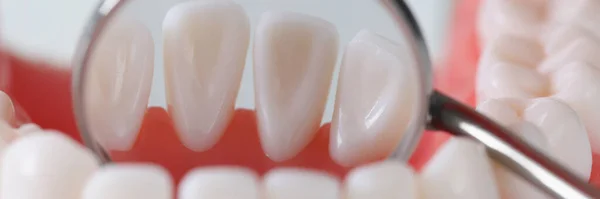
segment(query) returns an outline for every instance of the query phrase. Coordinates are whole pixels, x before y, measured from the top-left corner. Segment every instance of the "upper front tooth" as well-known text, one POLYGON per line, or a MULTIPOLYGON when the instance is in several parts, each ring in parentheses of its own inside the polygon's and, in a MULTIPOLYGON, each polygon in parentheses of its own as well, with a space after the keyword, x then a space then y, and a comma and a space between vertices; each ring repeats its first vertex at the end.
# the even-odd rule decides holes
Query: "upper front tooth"
POLYGON ((13 121, 15 116, 15 112, 14 107, 12 101, 9 96, 5 93, 1 91, 0 92, 0 121, 4 121, 8 123, 12 123, 13 121))
POLYGON ((45 132, 21 138, 13 142, 6 150, 3 155, 2 167, 0 183, 0 198, 5 199, 80 199, 83 186, 87 180, 98 167, 99 163, 92 153, 64 135, 56 133, 45 132))
POLYGON ((97 171, 89 180, 85 187, 81 198, 84 199, 171 199, 173 195, 173 186, 172 181, 167 171, 157 166, 149 165, 108 165, 97 171))
POLYGON ((600 56, 597 55, 597 52, 600 52, 600 40, 596 39, 592 37, 585 37, 574 40, 567 45, 562 49, 553 54, 549 54, 547 58, 542 62, 538 68, 540 72, 548 74, 556 71, 562 67, 576 61, 588 63, 600 68, 600 56))
POLYGON ((96 139, 106 148, 118 150, 129 150, 134 144, 146 110, 150 93, 154 67, 154 43, 150 32, 145 26, 138 22, 118 18, 108 26, 106 31, 102 34, 90 61, 90 69, 88 79, 86 83, 88 87, 84 100, 86 105, 87 114, 91 132, 95 135, 96 139))
POLYGON ((528 0, 524 1, 520 0, 487 0, 482 2, 482 6, 479 10, 480 12, 478 24, 480 34, 482 37, 482 42, 485 43, 492 40, 499 35, 508 33, 509 34, 514 34, 532 38, 538 33, 546 18, 546 7, 547 2, 544 0, 528 0))
POLYGON ((311 141, 320 126, 338 53, 338 35, 334 25, 321 19, 301 14, 284 12, 280 13, 271 12, 264 14, 257 27, 254 44, 254 72, 256 107, 261 141, 264 151, 272 160, 281 161, 294 157, 298 153, 311 141))
POLYGON ((555 97, 565 102, 576 111, 585 124, 593 151, 597 153, 600 152, 600 124, 597 120, 600 116, 600 107, 598 104, 598 99, 600 99, 600 71, 594 67, 584 63, 574 62, 562 68, 553 74, 553 78, 552 86, 555 93, 554 98, 555 97))
POLYGON ((386 162, 376 163, 357 168, 350 172, 346 178, 345 183, 345 199, 370 199, 374 198, 381 199, 395 199, 399 198, 410 199, 415 199, 419 198, 418 190, 418 186, 415 173, 413 171, 409 166, 399 162, 385 161, 386 162))
POLYGON ((270 172, 264 176, 264 182, 265 198, 270 199, 337 199, 341 198, 340 183, 337 179, 327 174, 299 169, 277 169, 270 172))
POLYGON ((169 110, 183 144, 194 151, 204 151, 213 147, 221 137, 234 114, 235 102, 241 82, 250 36, 250 30, 248 18, 242 7, 229 0, 212 0, 210 1, 192 1, 178 4, 169 11, 163 23, 164 41, 165 76, 167 88, 167 100, 169 104, 169 110))
POLYGON ((415 103, 415 98, 417 91, 413 60, 406 56, 407 52, 403 52, 399 45, 383 37, 368 31, 362 31, 350 42, 346 50, 341 69, 336 100, 336 105, 331 128, 330 151, 332 156, 338 163, 351 166, 387 156, 394 150, 409 124, 415 103))
POLYGON ((251 171, 241 168, 200 168, 192 171, 184 177, 179 187, 179 199, 197 199, 201 198, 220 199, 238 199, 242 198, 247 199, 260 199, 261 197, 259 177, 251 171))
POLYGON ((461 138, 455 137, 443 145, 437 153, 422 170, 421 175, 421 182, 422 192, 427 199, 437 199, 441 198, 450 199, 478 199, 482 198, 493 199, 499 199, 499 193, 491 164, 489 160, 484 147, 466 138, 461 138))

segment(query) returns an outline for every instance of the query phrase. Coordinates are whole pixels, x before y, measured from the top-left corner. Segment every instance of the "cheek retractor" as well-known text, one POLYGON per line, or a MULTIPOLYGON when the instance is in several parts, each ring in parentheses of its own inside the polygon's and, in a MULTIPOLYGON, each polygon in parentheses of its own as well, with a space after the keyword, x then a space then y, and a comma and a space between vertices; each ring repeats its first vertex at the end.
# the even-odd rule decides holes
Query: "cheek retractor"
MULTIPOLYGON (((598 195, 596 190, 519 138, 512 135, 511 131, 440 93, 430 89, 430 65, 422 36, 414 19, 403 1, 381 1, 392 13, 406 36, 409 49, 404 52, 375 34, 361 32, 346 49, 331 134, 330 153, 338 164, 356 165, 369 160, 368 155, 395 153, 394 157, 405 161, 414 149, 424 124, 431 129, 444 130, 459 135, 465 135, 483 143, 487 154, 501 164, 553 196, 569 198, 586 198, 598 195), (401 73, 410 77, 400 80, 385 76, 394 73, 401 73), (390 148, 386 151, 368 146, 379 144, 390 148), (416 58, 413 62, 402 59, 406 54, 416 58), (368 72, 356 74, 355 68, 362 68, 368 72), (413 67, 414 71, 396 69, 413 67), (356 82, 356 89, 346 88, 356 82), (399 93, 397 88, 408 88, 399 93), (417 85, 413 91, 411 85, 417 85)), ((327 22, 307 16, 292 14, 270 14, 257 27, 253 42, 254 78, 256 89, 256 112, 262 148, 273 161, 283 161, 299 153, 300 149, 306 146, 318 127, 318 120, 322 112, 324 93, 329 81, 335 50, 329 48, 337 43, 334 32, 329 30, 327 22), (302 118, 295 123, 286 118, 302 118), (295 48, 300 51, 289 51, 295 48)), ((231 112, 231 101, 234 97, 244 48, 247 41, 246 24, 237 6, 224 1, 207 1, 193 5, 195 11, 203 10, 202 14, 194 15, 187 9, 182 8, 173 14, 169 12, 167 19, 178 19, 164 26, 165 66, 168 108, 171 118, 180 117, 174 121, 179 137, 187 147, 197 151, 204 151, 218 140, 220 130, 231 112), (204 29, 199 33, 208 35, 190 40, 187 34, 197 31, 200 23, 204 29), (191 16, 201 18, 198 24, 180 24, 191 16), (203 17, 219 19, 223 23, 202 22, 203 17), (225 92, 216 84, 223 85, 233 93, 225 92), (200 121, 192 121, 190 117, 207 118, 200 121), (196 115, 198 110, 206 111, 207 115, 196 115), (229 45, 224 45, 232 41, 240 41, 229 45), (227 48, 237 44, 239 48, 227 48), (222 13, 232 14, 223 17, 222 13)), ((92 23, 92 31, 84 36, 79 63, 74 81, 76 107, 82 134, 88 146, 109 161, 105 149, 128 148, 135 140, 135 123, 142 119, 108 112, 126 109, 125 114, 139 114, 145 103, 137 99, 131 108, 122 104, 117 98, 130 99, 146 96, 145 77, 127 83, 128 70, 116 68, 117 76, 104 83, 97 83, 98 90, 103 90, 104 94, 94 97, 89 90, 94 86, 95 67, 101 61, 94 61, 97 50, 102 49, 102 35, 110 33, 110 27, 118 18, 115 12, 126 5, 125 1, 102 3, 92 23), (105 97, 107 102, 91 102, 105 97), (108 128, 108 132, 97 132, 108 128), (117 123, 117 129, 110 126, 117 123), (117 99, 114 103, 107 99, 117 99)), ((145 65, 144 58, 152 55, 143 51, 152 49, 151 45, 140 43, 132 46, 147 45, 138 50, 130 50, 115 61, 121 61, 129 68, 145 65)), ((469 150, 460 143, 453 149, 477 154, 476 150, 469 150)), ((144 42, 144 32, 129 41, 144 42)), ((285 176, 295 172, 287 171, 285 176)), ((432 171, 431 176, 439 175, 432 171)), ((433 184, 441 187, 445 184, 433 184)))

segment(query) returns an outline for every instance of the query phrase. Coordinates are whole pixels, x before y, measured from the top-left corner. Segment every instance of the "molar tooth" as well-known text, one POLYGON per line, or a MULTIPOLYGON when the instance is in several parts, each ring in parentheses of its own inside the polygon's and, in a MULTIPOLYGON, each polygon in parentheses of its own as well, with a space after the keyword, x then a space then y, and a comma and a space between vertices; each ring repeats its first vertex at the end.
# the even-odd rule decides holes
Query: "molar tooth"
POLYGON ((600 52, 600 41, 592 37, 582 37, 571 42, 560 50, 553 54, 549 54, 545 60, 539 65, 538 70, 543 73, 547 74, 552 73, 569 64, 573 62, 584 62, 592 65, 596 67, 600 68, 600 56, 597 55, 597 52, 600 52))
POLYGON ((573 0, 571 1, 554 1, 554 5, 551 9, 552 20, 557 21, 562 23, 577 24, 593 32, 597 35, 600 35, 600 28, 597 26, 600 25, 600 14, 597 13, 600 8, 600 2, 596 0, 573 0))
POLYGON ((577 62, 573 62, 552 74, 552 86, 555 93, 554 97, 561 100, 569 105, 573 109, 575 110, 585 125, 593 152, 600 153, 600 125, 597 121, 600 116, 600 107, 597 102, 600 97, 600 71, 596 68, 588 64, 577 62))
POLYGON ((392 153, 408 126, 411 119, 413 109, 416 105, 415 98, 418 89, 417 84, 415 67, 410 57, 406 57, 406 53, 397 44, 377 34, 367 31, 361 31, 348 45, 341 69, 336 100, 336 105, 331 128, 330 151, 331 155, 339 164, 352 166, 383 157, 392 153))
POLYGON ((394 199, 398 198, 413 199, 419 198, 419 193, 417 180, 414 171, 408 166, 400 162, 384 161, 386 162, 375 163, 357 168, 350 172, 346 178, 345 183, 345 199, 370 199, 374 198, 381 199, 394 199))
POLYGON ((179 187, 179 199, 197 199, 201 198, 220 199, 237 199, 241 198, 248 199, 261 199, 261 190, 259 178, 254 172, 243 168, 227 167, 225 168, 219 167, 217 168, 199 168, 191 171, 182 181, 179 187))
POLYGON ((306 198, 315 199, 337 199, 341 198, 340 184, 339 180, 327 174, 318 172, 299 169, 277 169, 270 172, 263 177, 264 181, 265 199, 308 199, 306 198))
POLYGON ((156 199, 171 199, 173 194, 173 184, 168 172, 160 167, 152 165, 133 164, 129 165, 125 164, 111 165, 105 166, 97 171, 89 180, 85 187, 81 198, 84 199, 156 199))
POLYGON ((518 35, 529 38, 535 38, 536 35, 540 30, 546 18, 546 12, 547 0, 487 0, 482 2, 479 12, 478 23, 478 29, 481 36, 481 41, 485 44, 502 34, 511 34, 518 35))
POLYGON ((220 139, 232 118, 234 114, 235 103, 240 85, 250 38, 250 27, 248 17, 241 6, 230 0, 211 0, 209 1, 192 1, 179 4, 170 9, 163 23, 164 39, 165 78, 166 82, 168 109, 173 120, 182 143, 187 147, 196 151, 204 151, 213 147, 220 139))
POLYGON ((483 146, 469 139, 454 137, 444 144, 437 153, 422 170, 421 175, 421 182, 422 192, 425 199, 437 199, 441 198, 450 199, 478 199, 482 198, 493 199, 499 199, 499 192, 496 184, 496 180, 493 173, 493 169, 483 146))
POLYGON ((543 96, 548 92, 548 81, 546 77, 538 73, 535 69, 509 64, 500 64, 502 63, 489 66, 481 66, 481 70, 486 72, 481 72, 477 78, 477 88, 478 100, 483 101, 494 98, 504 98, 508 97, 513 98, 521 98, 526 99, 543 96))
POLYGON ((0 177, 0 198, 7 199, 80 199, 83 186, 91 174, 99 167, 99 163, 92 153, 69 138, 64 135, 57 133, 45 132, 24 137, 17 140, 7 147, 3 154, 2 168, 0 177))
POLYGON ((312 139, 320 126, 338 53, 338 32, 332 24, 321 19, 301 14, 285 12, 270 12, 263 15, 257 27, 254 45, 254 72, 256 111, 262 147, 267 155, 274 161, 283 161, 293 157, 303 149, 312 139))
POLYGON ((598 37, 591 32, 584 28, 575 24, 564 24, 556 27, 550 28, 547 34, 542 34, 542 40, 544 44, 544 47, 546 54, 551 55, 557 54, 563 49, 568 47, 569 45, 577 40, 585 39, 586 38, 594 41, 598 41, 598 37))
POLYGON ((530 68, 535 68, 539 62, 543 60, 545 55, 542 46, 534 40, 513 35, 503 34, 498 37, 491 42, 490 45, 486 46, 483 50, 479 65, 484 66, 493 65, 499 63, 508 63, 530 68))
POLYGON ((101 145, 108 149, 119 150, 129 150, 135 142, 147 107, 152 84, 154 65, 154 44, 150 31, 142 24, 136 21, 119 18, 115 18, 100 37, 98 44, 90 59, 90 65, 86 83, 87 89, 85 93, 84 100, 87 106, 85 107, 91 132, 101 145))

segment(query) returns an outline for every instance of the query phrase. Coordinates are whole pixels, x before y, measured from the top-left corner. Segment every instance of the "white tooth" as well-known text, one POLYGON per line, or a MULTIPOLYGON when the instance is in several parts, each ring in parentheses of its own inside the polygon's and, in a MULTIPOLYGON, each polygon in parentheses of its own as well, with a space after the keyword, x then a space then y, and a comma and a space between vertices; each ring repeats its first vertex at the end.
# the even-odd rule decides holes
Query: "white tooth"
POLYGON ((600 1, 594 0, 571 0, 569 1, 553 1, 554 3, 553 7, 550 11, 550 15, 552 16, 552 20, 557 21, 563 23, 573 24, 577 24, 593 32, 597 35, 600 35, 600 28, 598 27, 600 20, 600 14, 597 13, 600 8, 600 1))
POLYGON ((549 29, 548 33, 542 35, 542 41, 543 41, 546 54, 551 55, 559 54, 561 50, 566 48, 577 40, 589 40, 598 41, 598 37, 591 32, 586 29, 574 24, 568 24, 562 25, 549 29))
POLYGON ((283 161, 293 157, 303 149, 312 139, 320 126, 338 53, 338 35, 334 25, 322 19, 302 14, 285 12, 270 12, 263 15, 256 29, 254 45, 254 72, 256 109, 262 147, 267 155, 274 161, 283 161))
POLYGON ((8 123, 10 123, 14 121, 15 113, 14 107, 12 101, 9 96, 5 93, 1 91, 0 92, 0 121, 4 121, 8 123))
POLYGON ((487 0, 481 2, 481 6, 479 10, 478 25, 479 33, 481 37, 481 41, 484 45, 502 34, 508 34, 517 35, 534 39, 544 23, 546 16, 546 8, 547 4, 546 0, 487 0))
POLYGON ((395 43, 377 34, 367 31, 361 31, 348 45, 341 69, 336 100, 336 106, 331 128, 331 138, 337 139, 330 139, 330 154, 339 164, 353 166, 386 156, 392 153, 409 124, 413 110, 416 105, 415 98, 418 89, 417 84, 415 67, 410 57, 406 57, 406 53, 395 43))
POLYGON ((596 68, 588 64, 575 62, 565 66, 553 74, 552 83, 553 90, 555 93, 554 97, 559 99, 566 103, 578 113, 579 117, 585 125, 593 152, 600 153, 600 124, 597 120, 600 116, 600 107, 598 104, 598 99, 600 99, 600 71, 596 68))
MULTIPOLYGON (((484 102, 477 106, 478 111, 512 130, 526 142, 543 152, 548 152, 548 143, 547 139, 541 131, 533 124, 522 120, 519 115, 521 114, 523 107, 513 106, 516 104, 522 105, 527 103, 523 100, 503 99, 492 99, 484 102), (522 109, 520 111, 516 109, 522 109)), ((513 172, 498 164, 494 164, 495 174, 502 198, 526 198, 531 199, 546 198, 545 193, 539 190, 513 172)))
POLYGON ((160 167, 152 165, 134 164, 129 165, 125 164, 111 165, 105 166, 96 172, 90 179, 85 187, 81 198, 84 199, 171 199, 173 196, 173 183, 167 171, 160 167))
POLYGON ((538 70, 543 73, 549 74, 554 72, 558 70, 566 65, 570 64, 575 61, 588 63, 600 68, 600 58, 597 54, 600 50, 600 41, 592 37, 584 37, 573 41, 557 52, 553 54, 549 54, 545 60, 539 65, 538 70))
POLYGON ((234 114, 235 102, 240 85, 250 38, 250 28, 248 18, 242 7, 230 0, 210 0, 206 1, 191 1, 179 4, 170 9, 163 23, 164 41, 165 76, 167 89, 167 99, 169 106, 169 110, 182 142, 187 147, 196 151, 204 151, 213 147, 219 140, 223 134, 234 114))
POLYGON ((19 134, 10 124, 4 121, 0 120, 0 149, 7 145, 9 143, 18 138, 19 134))
POLYGON ((37 133, 42 132, 42 128, 37 125, 32 123, 27 123, 29 124, 24 124, 19 127, 18 130, 18 134, 22 136, 29 135, 34 134, 32 133, 37 133))
POLYGON ((451 139, 441 147, 437 153, 422 170, 421 175, 421 187, 425 199, 437 199, 441 198, 448 199, 478 199, 482 198, 491 199, 499 199, 499 193, 494 175, 492 166, 489 160, 484 147, 469 139, 456 137, 451 139))
POLYGON ((150 31, 139 22, 121 19, 111 22, 100 38, 94 53, 91 58, 87 86, 88 86, 85 98, 88 123, 95 138, 106 148, 118 150, 127 150, 131 148, 135 141, 148 104, 154 69, 154 45, 150 31))
POLYGON ((377 163, 357 168, 350 172, 346 178, 345 183, 345 199, 371 199, 375 198, 380 199, 395 199, 399 198, 408 199, 419 199, 418 186, 415 173, 409 166, 399 162, 386 161, 386 162, 377 163))
POLYGON ((258 175, 251 171, 243 168, 231 167, 218 167, 216 168, 200 168, 193 170, 184 177, 179 187, 179 199, 197 199, 201 198, 220 199, 261 199, 261 187, 258 175))
POLYGON ((539 62, 543 60, 545 54, 541 45, 534 40, 508 34, 503 34, 494 39, 490 44, 484 48, 482 54, 479 65, 482 66, 493 65, 497 63, 510 63, 516 65, 527 67, 535 68, 539 62))
POLYGON ((477 90, 478 100, 483 101, 487 99, 500 98, 521 98, 526 99, 543 96, 548 92, 548 80, 534 69, 517 65, 501 63, 497 64, 479 67, 483 71, 478 74, 477 81, 477 90))
POLYGON ((2 167, 0 183, 0 198, 5 199, 80 199, 83 186, 86 181, 98 167, 99 163, 92 153, 69 138, 64 135, 56 133, 45 132, 24 137, 17 140, 7 147, 3 155, 2 167))
POLYGON ((318 172, 300 169, 278 169, 271 171, 264 176, 265 199, 270 199, 337 199, 341 198, 340 184, 339 180, 327 174, 318 172))

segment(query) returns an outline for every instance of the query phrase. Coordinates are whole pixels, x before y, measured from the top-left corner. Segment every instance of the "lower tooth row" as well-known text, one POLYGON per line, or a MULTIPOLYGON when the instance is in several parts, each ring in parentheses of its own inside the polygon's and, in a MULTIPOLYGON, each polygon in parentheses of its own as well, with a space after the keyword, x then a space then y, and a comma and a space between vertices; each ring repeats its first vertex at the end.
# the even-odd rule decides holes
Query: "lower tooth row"
MULTIPOLYGON (((239 89, 250 40, 250 26, 248 18, 242 7, 229 0, 222 1, 191 1, 177 5, 168 12, 163 23, 165 72, 168 109, 183 144, 194 151, 204 151, 213 147, 219 140, 233 116, 236 97, 239 89)), ((262 147, 267 155, 274 161, 283 161, 295 157, 312 139, 320 127, 338 54, 339 36, 334 25, 322 19, 302 14, 285 12, 266 12, 256 27, 252 49, 253 58, 256 112, 262 147)), ((354 165, 391 154, 409 122, 416 92, 414 64, 405 51, 397 44, 369 31, 362 31, 348 44, 342 64, 335 111, 332 123, 331 138, 331 154, 338 163, 345 165, 354 165)), ((91 130, 102 145, 111 150, 129 150, 134 143, 147 106, 151 85, 154 52, 150 32, 138 23, 121 21, 112 24, 103 36, 91 62, 94 72, 89 79, 90 91, 86 97, 91 130)))

